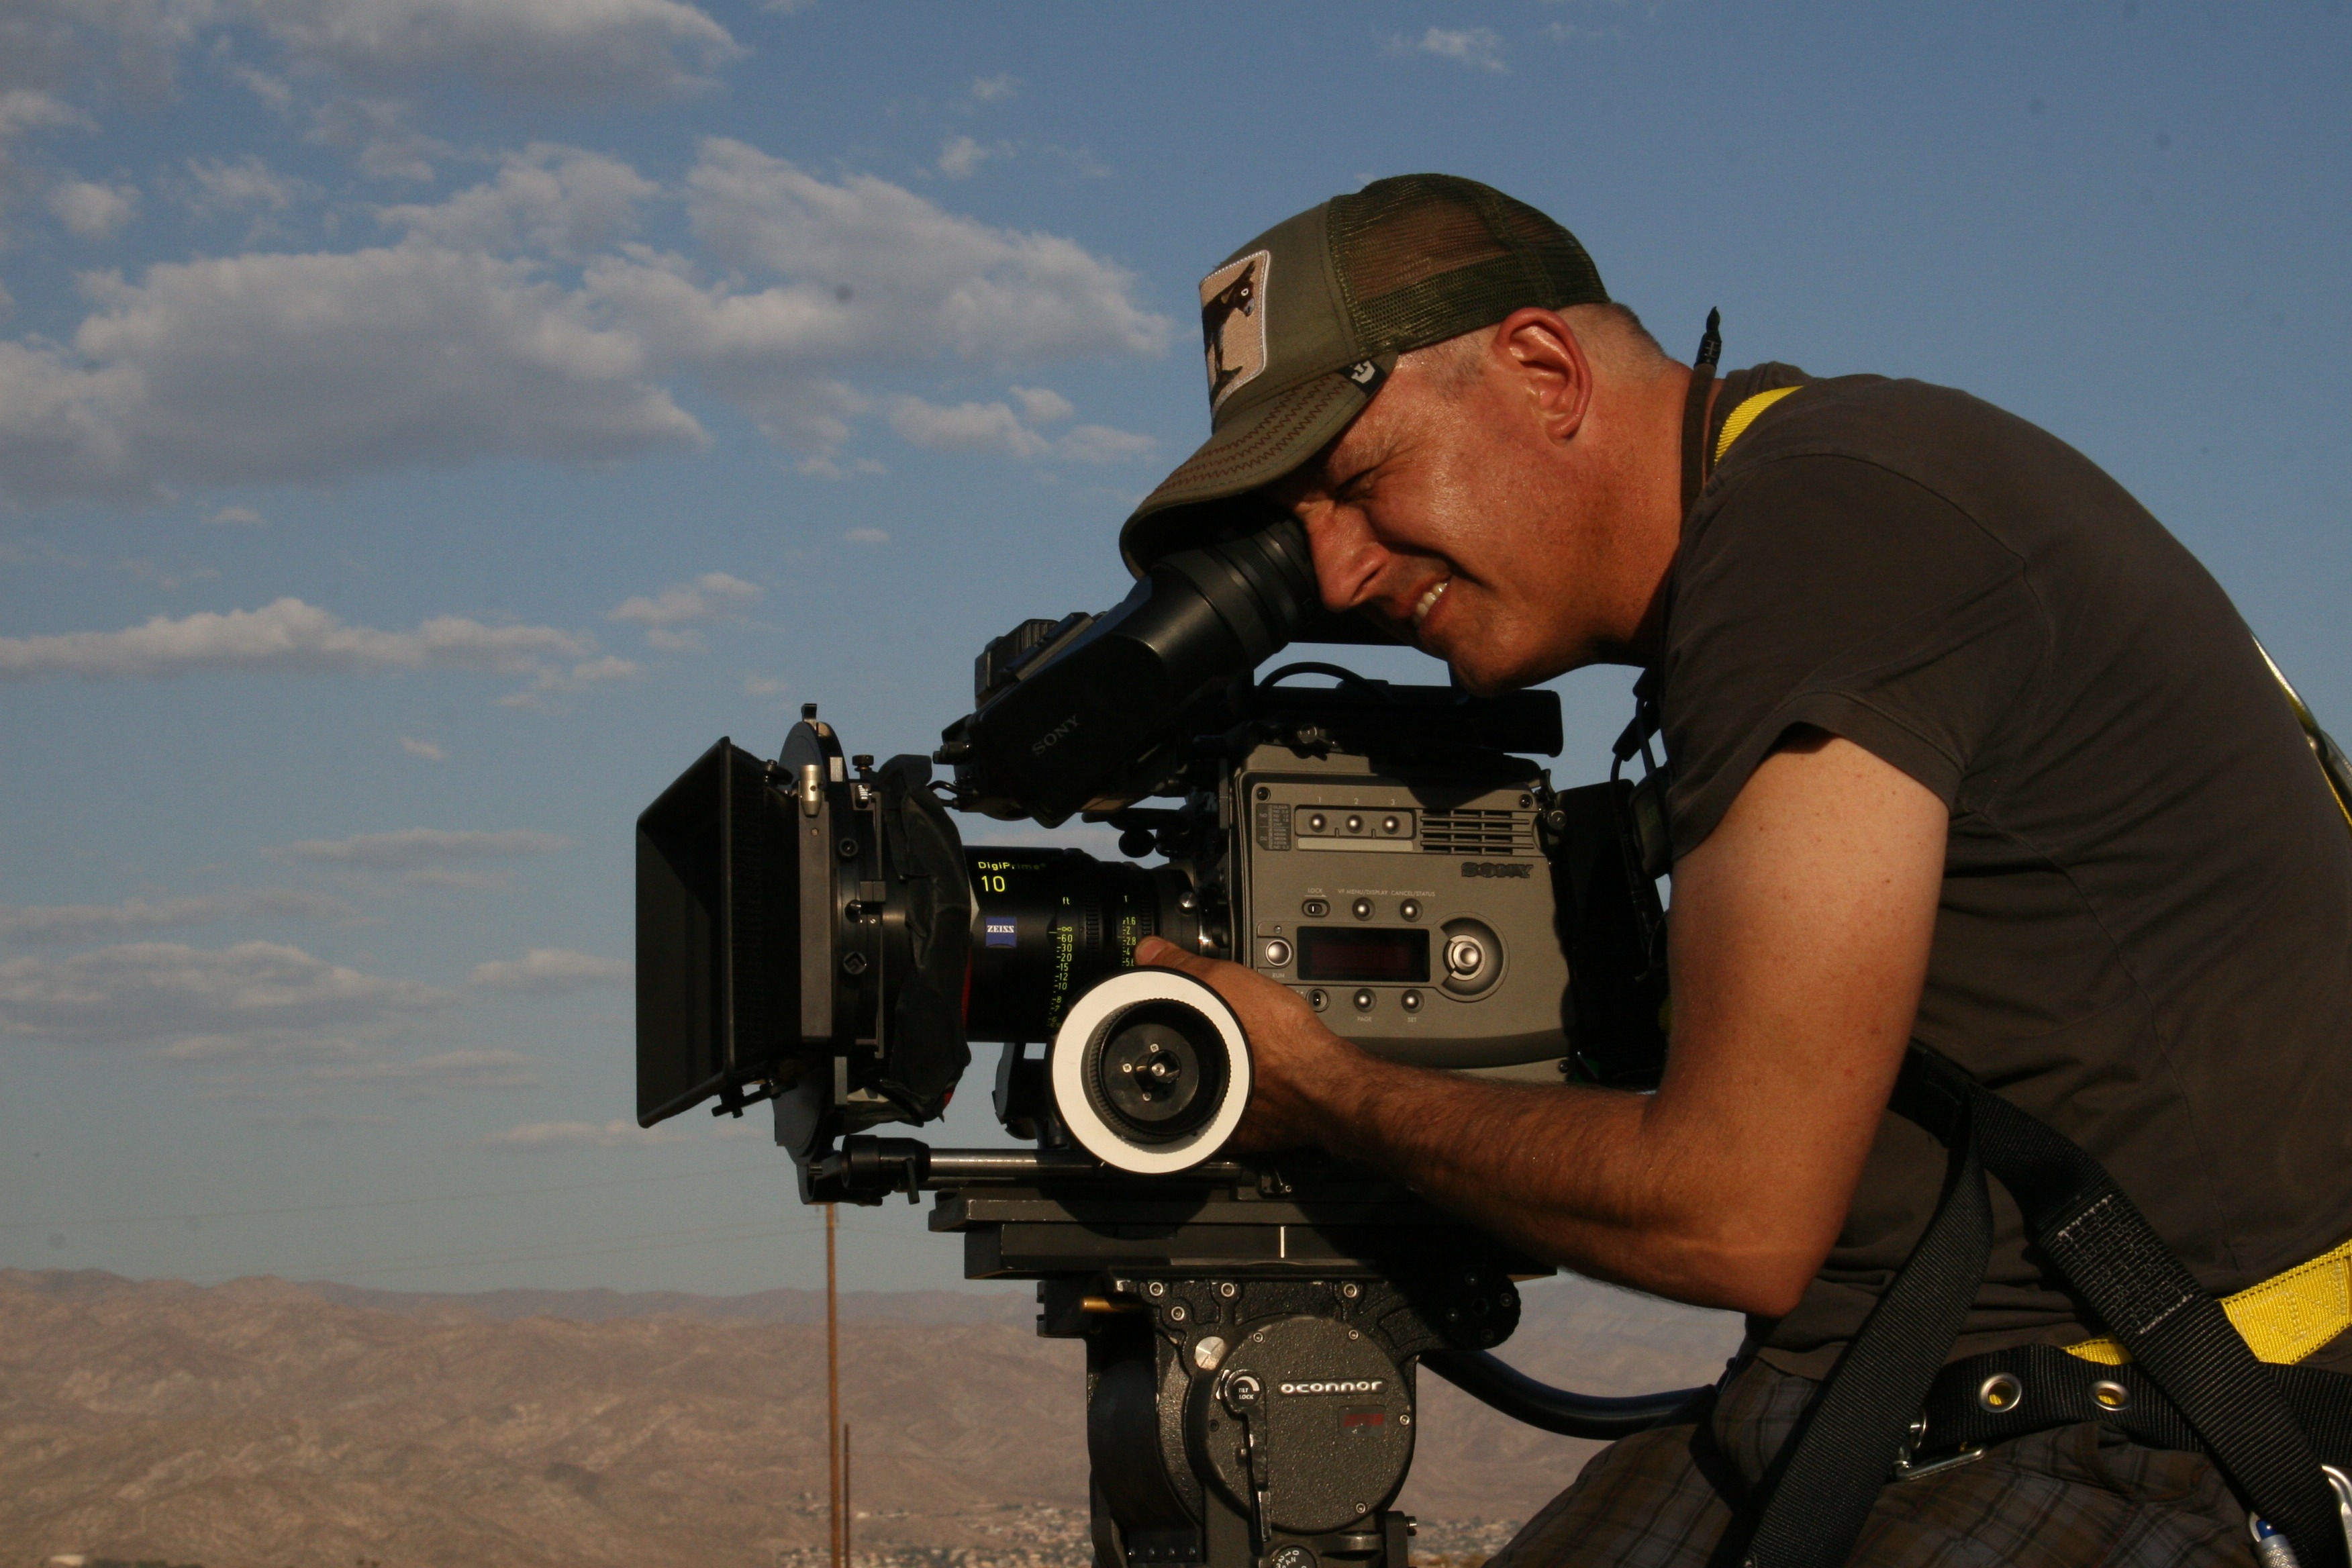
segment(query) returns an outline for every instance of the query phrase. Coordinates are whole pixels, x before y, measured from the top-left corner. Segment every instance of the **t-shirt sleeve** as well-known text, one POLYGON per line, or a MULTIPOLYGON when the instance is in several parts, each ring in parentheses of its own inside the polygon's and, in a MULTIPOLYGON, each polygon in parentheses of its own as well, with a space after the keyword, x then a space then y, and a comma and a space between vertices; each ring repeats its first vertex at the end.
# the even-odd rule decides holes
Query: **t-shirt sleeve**
POLYGON ((1669 613, 1662 691, 1663 735, 1674 772, 1667 804, 1678 858, 1712 833, 1749 776, 1791 727, 1811 726, 1851 740, 1916 779, 1957 810, 1969 777, 2029 689, 2050 642, 2047 621, 2024 576, 2022 562, 1958 509, 1916 482, 1865 460, 1810 455, 1772 461, 1737 479, 1685 539, 1669 613))

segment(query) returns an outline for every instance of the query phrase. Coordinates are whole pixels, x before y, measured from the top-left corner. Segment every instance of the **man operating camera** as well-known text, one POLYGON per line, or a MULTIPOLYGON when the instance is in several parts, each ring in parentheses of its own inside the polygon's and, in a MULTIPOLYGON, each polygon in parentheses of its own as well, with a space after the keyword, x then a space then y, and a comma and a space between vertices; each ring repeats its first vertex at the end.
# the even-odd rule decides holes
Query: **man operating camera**
MULTIPOLYGON (((1654 1094, 1494 1082, 1380 1060, 1335 1036, 1289 987, 1156 942, 1138 954, 1213 984, 1245 1024, 1257 1075, 1241 1143, 1261 1150, 1312 1145, 1382 1167, 1498 1237, 1587 1275, 1748 1316, 1748 1340, 1707 1410, 1609 1448, 1505 1553, 1509 1563, 1707 1562, 1930 1223, 1948 1167, 1937 1140, 1887 1109, 1914 1040, 2091 1152, 2208 1293, 2228 1298, 2326 1255, 2352 1235, 2352 833, 2279 682, 2213 579, 2115 482, 2050 435, 1958 392, 1870 375, 1821 379, 1774 363, 1722 376, 1673 361, 1608 293, 1579 242, 1536 210, 1467 180, 1409 175, 1337 198, 1252 240, 1202 283, 1213 436, 1129 520, 1121 543, 1132 566, 1222 525, 1237 497, 1271 497, 1304 523, 1326 605, 1367 616, 1487 694, 1600 661, 1643 668, 1670 771, 1672 1023, 1664 1076, 1654 1094)), ((2209 1456, 2079 1420, 2043 1428, 1878 1493, 1853 1562, 2250 1562, 2247 1510, 2209 1456)), ((1992 1188, 1990 1255, 1948 1358, 2115 1335, 2031 1239, 2018 1203, 1992 1188)), ((2342 1307, 2299 1345, 2303 1366, 2352 1371, 2342 1307)))

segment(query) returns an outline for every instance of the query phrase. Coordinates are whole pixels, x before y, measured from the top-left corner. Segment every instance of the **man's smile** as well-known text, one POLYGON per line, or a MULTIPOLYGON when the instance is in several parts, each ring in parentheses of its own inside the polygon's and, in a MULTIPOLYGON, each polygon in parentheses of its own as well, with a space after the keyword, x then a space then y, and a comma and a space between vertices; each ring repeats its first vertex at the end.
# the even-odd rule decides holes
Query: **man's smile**
POLYGON ((1417 629, 1421 626, 1446 592, 1450 585, 1451 578, 1440 580, 1426 590, 1414 604, 1411 612, 1411 619, 1417 629))

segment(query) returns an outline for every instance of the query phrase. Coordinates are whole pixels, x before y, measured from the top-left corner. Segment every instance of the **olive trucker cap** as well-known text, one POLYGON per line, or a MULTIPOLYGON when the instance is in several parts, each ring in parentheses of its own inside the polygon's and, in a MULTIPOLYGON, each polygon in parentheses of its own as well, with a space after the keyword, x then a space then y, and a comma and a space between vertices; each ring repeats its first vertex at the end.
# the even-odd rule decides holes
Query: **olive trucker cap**
POLYGON ((1160 555, 1229 521, 1231 500, 1295 470, 1337 437, 1366 407, 1401 354, 1498 321, 1516 310, 1607 302, 1608 297, 1587 251, 1569 231, 1536 209, 1473 180, 1440 174, 1412 174, 1381 180, 1292 217, 1244 246, 1203 279, 1199 288, 1213 434, 1134 510, 1120 531, 1121 556, 1137 574, 1160 555))

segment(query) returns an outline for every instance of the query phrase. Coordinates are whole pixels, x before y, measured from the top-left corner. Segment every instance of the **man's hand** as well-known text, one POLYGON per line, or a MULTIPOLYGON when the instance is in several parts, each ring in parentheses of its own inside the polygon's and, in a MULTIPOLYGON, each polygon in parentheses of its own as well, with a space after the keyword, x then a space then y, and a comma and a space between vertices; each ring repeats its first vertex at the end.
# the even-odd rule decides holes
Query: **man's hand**
POLYGON ((1197 956, 1155 936, 1138 945, 1136 956, 1139 964, 1180 970, 1208 984, 1231 1005, 1241 1022, 1250 1050, 1254 1087, 1247 1111, 1228 1147, 1241 1153, 1343 1142, 1347 1129, 1336 1125, 1325 1102, 1308 1086, 1342 1084, 1348 1075, 1379 1068, 1377 1060, 1328 1029, 1303 999, 1289 988, 1236 963, 1197 956))
POLYGON ((1191 957, 1164 943, 1139 947, 1138 959, 1192 973, 1234 1005, 1250 1040, 1255 1083, 1243 1137, 1253 1150, 1312 1143, 1386 1168, 1443 1205, 1544 1258, 1682 1300, 1777 1316, 1793 1308, 1838 1235, 1902 1058, 1924 978, 1941 882, 1948 815, 1934 794, 1857 745, 1816 733, 1794 740, 1759 767, 1714 834, 1677 865, 1670 940, 1675 1016, 1665 1077, 1655 1095, 1503 1083, 1382 1061, 1338 1038, 1286 988, 1240 966, 1191 957))

